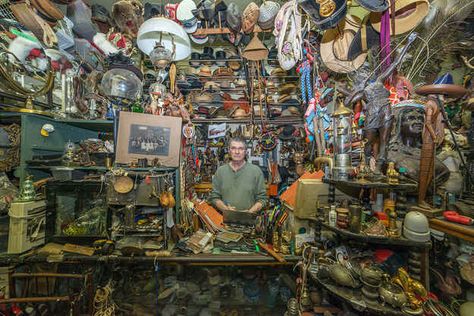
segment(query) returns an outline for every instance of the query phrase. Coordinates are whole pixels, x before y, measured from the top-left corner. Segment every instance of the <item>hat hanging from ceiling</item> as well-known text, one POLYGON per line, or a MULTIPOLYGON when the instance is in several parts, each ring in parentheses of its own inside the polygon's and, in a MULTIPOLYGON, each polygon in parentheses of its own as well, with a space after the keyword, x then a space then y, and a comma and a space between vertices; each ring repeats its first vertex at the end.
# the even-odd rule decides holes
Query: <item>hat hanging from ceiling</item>
POLYGON ((467 93, 467 89, 462 86, 454 84, 452 75, 448 73, 438 78, 430 85, 425 85, 420 87, 416 89, 415 93, 421 95, 430 95, 428 94, 444 95, 455 98, 459 98, 463 96, 467 93))
POLYGON ((388 8, 389 4, 389 0, 357 0, 356 2, 358 3, 364 8, 372 12, 382 12, 386 10, 388 8))
POLYGON ((360 27, 360 22, 354 16, 346 16, 346 18, 340 22, 337 28, 326 30, 323 35, 320 46, 320 52, 323 63, 331 70, 338 73, 348 73, 357 70, 365 61, 367 53, 363 53, 358 56, 352 61, 348 59, 349 47, 354 38, 356 33, 360 27))
POLYGON ((255 33, 252 39, 248 45, 245 48, 242 53, 242 57, 252 61, 260 61, 266 59, 268 56, 268 50, 265 46, 260 40, 257 35, 257 33, 255 33))
POLYGON ((243 12, 242 17, 242 31, 247 34, 252 32, 254 28, 258 21, 259 15, 259 8, 254 2, 250 2, 247 6, 243 12))
POLYGON ((270 29, 274 27, 274 22, 275 18, 278 13, 280 6, 277 2, 271 1, 263 1, 259 9, 258 25, 259 25, 261 29, 265 30, 270 29))
POLYGON ((350 44, 348 54, 348 60, 353 60, 362 54, 367 52, 371 48, 376 46, 380 44, 380 33, 376 32, 372 25, 366 20, 364 20, 361 26, 357 32, 353 40, 350 44))
MULTIPOLYGON (((412 30, 425 18, 429 11, 429 4, 428 0, 389 0, 391 1, 395 1, 395 32, 393 32, 391 22, 390 25, 390 30, 391 34, 398 35, 403 34, 412 30)), ((372 12, 370 15, 370 21, 376 31, 379 32, 381 31, 381 27, 382 13, 378 12, 372 12)), ((393 13, 391 12, 390 16, 393 17, 393 13)))
POLYGON ((298 3, 301 7, 312 19, 319 29, 326 30, 335 27, 339 21, 343 19, 346 13, 347 9, 346 0, 333 0, 323 1, 307 0, 303 0, 298 3))
POLYGON ((182 23, 183 27, 187 33, 193 33, 196 31, 197 27, 197 18, 193 15, 192 10, 194 10, 198 8, 193 0, 184 0, 180 2, 176 12, 176 17, 178 21, 182 23))
POLYGON ((239 8, 236 3, 233 2, 229 4, 225 13, 226 17, 226 23, 231 30, 235 32, 240 32, 242 23, 242 19, 241 12, 239 8))

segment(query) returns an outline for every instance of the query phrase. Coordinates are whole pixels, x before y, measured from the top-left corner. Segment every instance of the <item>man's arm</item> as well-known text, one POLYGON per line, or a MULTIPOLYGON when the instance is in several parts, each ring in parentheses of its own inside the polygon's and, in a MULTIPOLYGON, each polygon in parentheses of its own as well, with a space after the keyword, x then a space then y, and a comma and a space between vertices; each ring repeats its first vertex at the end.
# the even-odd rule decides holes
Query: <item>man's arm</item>
POLYGON ((221 188, 221 182, 222 180, 220 175, 218 171, 212 178, 212 189, 211 193, 209 197, 209 201, 219 210, 221 211, 228 210, 235 210, 235 208, 231 206, 226 205, 222 199, 221 188))
POLYGON ((260 170, 255 186, 256 184, 256 201, 254 205, 248 210, 251 212, 257 212, 261 210, 266 204, 268 199, 264 176, 263 177, 263 172, 260 170))

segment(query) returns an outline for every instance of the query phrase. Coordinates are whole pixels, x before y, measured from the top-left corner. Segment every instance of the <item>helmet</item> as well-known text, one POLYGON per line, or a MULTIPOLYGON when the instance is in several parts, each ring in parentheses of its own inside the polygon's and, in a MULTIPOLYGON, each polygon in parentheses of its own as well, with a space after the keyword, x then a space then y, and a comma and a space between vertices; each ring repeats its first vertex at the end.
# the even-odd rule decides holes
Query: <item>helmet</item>
POLYGON ((404 219, 403 232, 403 236, 410 240, 420 242, 426 242, 430 240, 430 231, 428 219, 421 213, 416 211, 412 211, 407 213, 404 219))

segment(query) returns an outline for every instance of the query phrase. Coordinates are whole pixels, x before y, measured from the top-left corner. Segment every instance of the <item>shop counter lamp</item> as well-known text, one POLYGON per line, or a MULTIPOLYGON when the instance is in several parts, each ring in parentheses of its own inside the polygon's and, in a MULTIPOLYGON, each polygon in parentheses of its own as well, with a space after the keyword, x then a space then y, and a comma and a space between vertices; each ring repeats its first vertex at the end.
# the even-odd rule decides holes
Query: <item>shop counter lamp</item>
POLYGON ((339 105, 333 113, 332 115, 333 119, 333 123, 334 157, 333 178, 337 180, 348 180, 352 169, 352 163, 351 154, 353 130, 353 112, 343 105, 342 101, 339 101, 339 105))

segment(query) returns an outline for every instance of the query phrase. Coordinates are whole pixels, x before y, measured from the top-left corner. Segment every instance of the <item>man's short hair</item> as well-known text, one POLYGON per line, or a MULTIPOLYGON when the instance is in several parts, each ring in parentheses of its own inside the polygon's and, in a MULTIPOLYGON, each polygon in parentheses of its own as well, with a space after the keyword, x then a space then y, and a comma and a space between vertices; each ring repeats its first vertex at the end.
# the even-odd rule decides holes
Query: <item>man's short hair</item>
POLYGON ((241 137, 233 137, 229 140, 228 147, 230 148, 231 143, 234 142, 242 143, 246 149, 247 147, 247 145, 245 139, 241 137))

